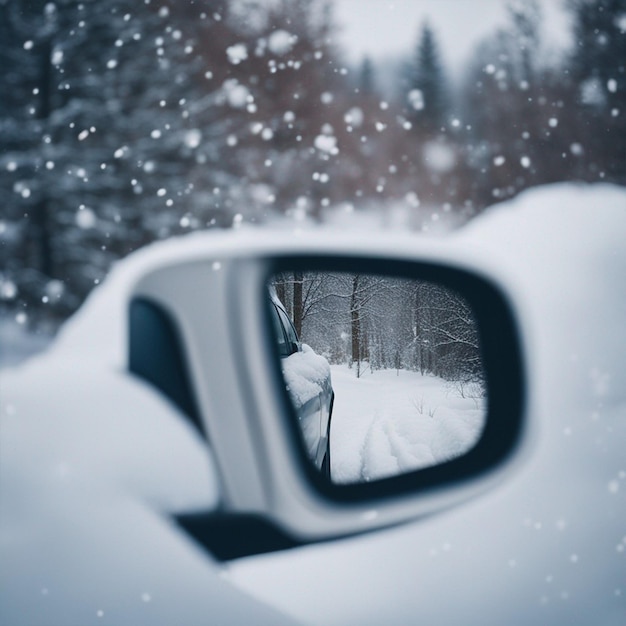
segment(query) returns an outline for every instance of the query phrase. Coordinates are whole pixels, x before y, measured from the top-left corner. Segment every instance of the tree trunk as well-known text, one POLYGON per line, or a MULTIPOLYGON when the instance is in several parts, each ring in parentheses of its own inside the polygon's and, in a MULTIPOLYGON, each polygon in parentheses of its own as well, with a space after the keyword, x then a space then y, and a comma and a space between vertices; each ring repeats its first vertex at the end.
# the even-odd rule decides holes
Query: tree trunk
MULTIPOLYGON (((33 207, 31 218, 34 251, 33 258, 34 266, 45 276, 52 278, 55 274, 53 255, 51 242, 52 238, 47 190, 43 187, 39 192, 39 199, 33 207)), ((51 93, 52 69, 51 64, 52 42, 49 36, 42 41, 40 51, 40 102, 38 118, 42 120, 44 127, 51 114, 51 93)))
POLYGON ((351 357, 352 363, 357 363, 357 378, 360 377, 360 364, 361 360, 360 345, 360 328, 359 305, 358 299, 359 275, 354 275, 352 284, 351 303, 350 312, 351 310, 351 342, 352 352, 351 357))
POLYGON ((295 329, 299 337, 301 336, 302 332, 303 310, 303 276, 301 272, 294 272, 293 299, 293 320, 295 329))
POLYGON ((283 280, 281 279, 280 281, 275 283, 276 292, 277 296, 281 303, 285 304, 286 300, 285 294, 286 296, 285 284, 283 280))

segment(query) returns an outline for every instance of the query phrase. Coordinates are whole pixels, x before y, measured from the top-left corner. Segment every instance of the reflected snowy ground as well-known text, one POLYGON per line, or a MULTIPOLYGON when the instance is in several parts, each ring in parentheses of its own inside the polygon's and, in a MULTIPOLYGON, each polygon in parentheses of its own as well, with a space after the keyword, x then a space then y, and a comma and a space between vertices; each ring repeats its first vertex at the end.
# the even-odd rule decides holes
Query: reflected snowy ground
POLYGON ((477 442, 484 423, 484 399, 478 396, 479 390, 464 390, 438 377, 405 370, 388 369, 371 371, 365 368, 359 379, 347 365, 333 365, 331 369, 335 399, 331 431, 332 478, 335 483, 363 482, 405 473, 421 468, 437 465, 468 452, 477 442))

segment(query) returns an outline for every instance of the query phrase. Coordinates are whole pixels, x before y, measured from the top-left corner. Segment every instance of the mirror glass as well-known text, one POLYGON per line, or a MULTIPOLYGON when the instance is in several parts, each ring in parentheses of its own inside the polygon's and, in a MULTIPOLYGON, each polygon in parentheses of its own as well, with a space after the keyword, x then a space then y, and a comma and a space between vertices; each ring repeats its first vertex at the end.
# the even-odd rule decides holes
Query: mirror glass
POLYGON ((486 419, 486 388, 477 329, 471 308, 460 295, 435 283, 365 274, 310 272, 288 272, 273 276, 269 286, 270 309, 281 363, 280 367, 304 444, 312 463, 334 482, 344 484, 366 482, 438 465, 468 453, 478 442, 486 419))

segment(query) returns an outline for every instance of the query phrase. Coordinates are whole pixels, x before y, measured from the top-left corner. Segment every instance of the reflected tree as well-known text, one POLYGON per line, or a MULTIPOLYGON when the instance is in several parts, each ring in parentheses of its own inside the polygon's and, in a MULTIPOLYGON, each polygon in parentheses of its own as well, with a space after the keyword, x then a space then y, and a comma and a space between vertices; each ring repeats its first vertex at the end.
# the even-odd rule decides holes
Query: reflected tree
POLYGON ((423 374, 432 374, 450 381, 483 384, 479 337, 470 306, 459 295, 433 283, 361 274, 304 272, 281 274, 272 281, 277 293, 295 324, 296 315, 301 315, 299 334, 302 340, 333 363, 347 363, 354 371, 359 378, 365 370, 389 369, 418 371, 423 374))

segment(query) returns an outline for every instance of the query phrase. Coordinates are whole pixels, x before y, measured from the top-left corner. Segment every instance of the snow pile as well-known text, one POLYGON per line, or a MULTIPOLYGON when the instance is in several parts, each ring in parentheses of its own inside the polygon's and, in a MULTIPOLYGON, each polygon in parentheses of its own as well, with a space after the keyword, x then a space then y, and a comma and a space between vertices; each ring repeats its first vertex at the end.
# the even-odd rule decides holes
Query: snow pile
POLYGON ((67 491, 85 485, 95 494, 103 490, 131 494, 159 509, 173 511, 216 506, 220 489, 214 474, 213 460, 197 433, 160 394, 155 394, 152 387, 129 376, 123 371, 92 367, 84 360, 71 358, 55 358, 57 368, 50 368, 49 359, 45 356, 26 363, 17 370, 2 370, 0 380, 2 438, 0 442, 0 502, 9 509, 6 496, 22 486, 35 502, 35 493, 48 503, 54 503, 54 494, 59 490, 67 491))
POLYGON ((282 359, 282 369, 288 391, 297 411, 311 399, 321 394, 329 383, 331 374, 328 362, 324 357, 318 355, 306 344, 302 344, 302 350, 282 359))

